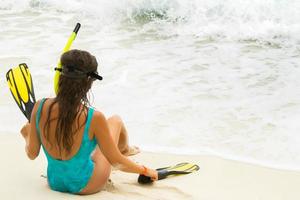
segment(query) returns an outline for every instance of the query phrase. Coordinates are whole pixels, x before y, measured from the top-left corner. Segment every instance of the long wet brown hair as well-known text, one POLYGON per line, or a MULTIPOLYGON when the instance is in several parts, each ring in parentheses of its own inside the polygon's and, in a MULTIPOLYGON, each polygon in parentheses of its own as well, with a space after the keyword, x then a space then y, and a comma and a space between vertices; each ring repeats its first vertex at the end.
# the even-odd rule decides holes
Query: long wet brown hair
MULTIPOLYGON (((68 154, 70 153, 74 142, 73 137, 78 130, 84 125, 87 119, 87 108, 90 104, 88 99, 87 94, 92 85, 93 79, 87 76, 79 78, 69 77, 65 75, 61 74, 58 85, 59 89, 56 97, 49 107, 45 124, 44 129, 45 138, 50 142, 51 146, 53 146, 50 141, 49 128, 50 130, 50 124, 52 121, 57 119, 57 127, 55 131, 55 140, 61 154, 62 150, 66 150, 68 154), (50 120, 50 114, 52 109, 55 104, 58 104, 58 117, 50 120), (79 121, 81 114, 84 114, 86 119, 84 123, 80 124, 79 121), (75 127, 74 124, 77 117, 77 124, 75 127)), ((61 63, 63 67, 70 67, 70 66, 83 71, 97 71, 97 59, 88 52, 80 50, 71 50, 61 55, 61 63)))

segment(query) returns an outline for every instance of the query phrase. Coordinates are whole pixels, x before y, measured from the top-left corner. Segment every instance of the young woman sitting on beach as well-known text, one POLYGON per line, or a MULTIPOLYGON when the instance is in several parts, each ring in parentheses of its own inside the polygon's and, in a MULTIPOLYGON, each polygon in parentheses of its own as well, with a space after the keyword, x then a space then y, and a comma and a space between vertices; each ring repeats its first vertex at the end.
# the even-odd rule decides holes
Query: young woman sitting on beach
POLYGON ((113 116, 107 119, 101 112, 89 107, 89 103, 87 94, 91 87, 94 80, 103 78, 97 74, 97 63, 96 58, 86 51, 76 50, 72 50, 62 54, 61 61, 63 67, 59 81, 59 90, 57 96, 53 98, 42 99, 35 104, 31 117, 30 123, 28 123, 22 128, 21 132, 26 142, 26 153, 30 159, 34 159, 39 155, 41 144, 43 148, 48 161, 47 177, 50 188, 57 191, 79 194, 92 194, 100 191, 108 180, 111 172, 111 165, 125 172, 141 174, 151 177, 152 180, 157 180, 157 172, 144 166, 138 165, 126 157, 132 155, 139 153, 139 148, 129 146, 127 132, 121 118, 117 116, 113 116))

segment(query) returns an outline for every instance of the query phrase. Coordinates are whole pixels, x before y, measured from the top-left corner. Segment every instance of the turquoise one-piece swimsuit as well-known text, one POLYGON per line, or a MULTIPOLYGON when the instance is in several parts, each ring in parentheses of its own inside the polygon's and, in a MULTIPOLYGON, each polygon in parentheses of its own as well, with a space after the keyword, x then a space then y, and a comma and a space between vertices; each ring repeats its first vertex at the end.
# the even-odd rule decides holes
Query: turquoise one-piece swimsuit
MULTIPOLYGON (((89 108, 83 136, 82 141, 80 148, 76 154, 72 158, 68 160, 59 160, 52 157, 46 150, 44 146, 41 141, 43 149, 48 161, 47 174, 48 183, 51 189, 56 191, 74 193, 78 193, 84 188, 85 188, 92 175, 94 167, 94 163, 91 159, 91 154, 97 145, 97 141, 94 137, 91 141, 88 136, 91 120, 94 112, 93 108, 89 108)), ((42 109, 45 99, 42 99, 39 106, 37 113, 36 120, 36 127, 38 135, 41 142, 39 123, 42 109)))

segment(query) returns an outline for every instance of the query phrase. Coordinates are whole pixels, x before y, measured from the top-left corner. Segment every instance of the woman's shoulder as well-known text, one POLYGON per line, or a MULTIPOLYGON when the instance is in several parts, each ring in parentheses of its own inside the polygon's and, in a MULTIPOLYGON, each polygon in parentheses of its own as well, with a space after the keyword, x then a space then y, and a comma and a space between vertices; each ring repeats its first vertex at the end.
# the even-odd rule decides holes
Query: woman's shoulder
POLYGON ((42 101, 44 104, 47 100, 48 103, 49 101, 52 102, 54 101, 54 98, 47 97, 43 97, 45 98, 38 99, 35 104, 39 105, 42 101))
POLYGON ((93 116, 91 122, 91 129, 92 129, 94 133, 100 133, 99 131, 99 127, 102 127, 106 126, 107 121, 106 120, 105 116, 102 112, 98 110, 94 110, 93 116))
POLYGON ((105 115, 100 111, 96 109, 94 109, 93 119, 94 118, 97 120, 106 120, 105 117, 105 115))
POLYGON ((44 103, 47 98, 43 98, 38 100, 37 100, 34 105, 32 109, 31 116, 31 120, 30 120, 31 122, 34 118, 35 120, 35 118, 37 114, 38 110, 42 108, 41 106, 41 102, 43 105, 44 103))
POLYGON ((33 113, 37 112, 38 110, 41 105, 41 102, 44 106, 44 103, 45 105, 47 100, 47 103, 52 102, 53 102, 54 98, 42 98, 38 100, 37 100, 34 105, 33 109, 33 113))
POLYGON ((47 98, 41 98, 43 99, 38 99, 34 104, 34 106, 33 111, 37 111, 37 110, 41 103, 42 101, 44 103, 46 99, 47 98))

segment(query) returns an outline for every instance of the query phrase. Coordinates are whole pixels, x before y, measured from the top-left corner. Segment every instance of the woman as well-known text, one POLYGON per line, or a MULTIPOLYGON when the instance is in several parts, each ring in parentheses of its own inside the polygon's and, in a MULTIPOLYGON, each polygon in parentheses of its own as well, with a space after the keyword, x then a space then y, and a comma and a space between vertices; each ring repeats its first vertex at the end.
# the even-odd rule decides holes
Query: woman
POLYGON ((88 107, 89 103, 87 97, 87 93, 91 87, 94 80, 103 78, 97 74, 97 63, 96 58, 86 51, 76 50, 72 50, 63 54, 61 58, 63 69, 55 69, 61 71, 61 75, 59 81, 59 90, 57 96, 53 98, 42 99, 36 103, 33 109, 30 122, 23 127, 21 132, 26 142, 26 151, 29 158, 34 160, 39 154, 41 144, 48 161, 47 177, 50 188, 57 191, 79 194, 92 194, 100 191, 108 180, 111 170, 112 165, 125 172, 141 174, 151 177, 152 180, 157 180, 157 171, 148 168, 144 166, 139 165, 127 158, 128 155, 132 155, 139 152, 138 147, 129 147, 127 132, 122 121, 119 116, 114 116, 107 119, 101 112, 88 107))

